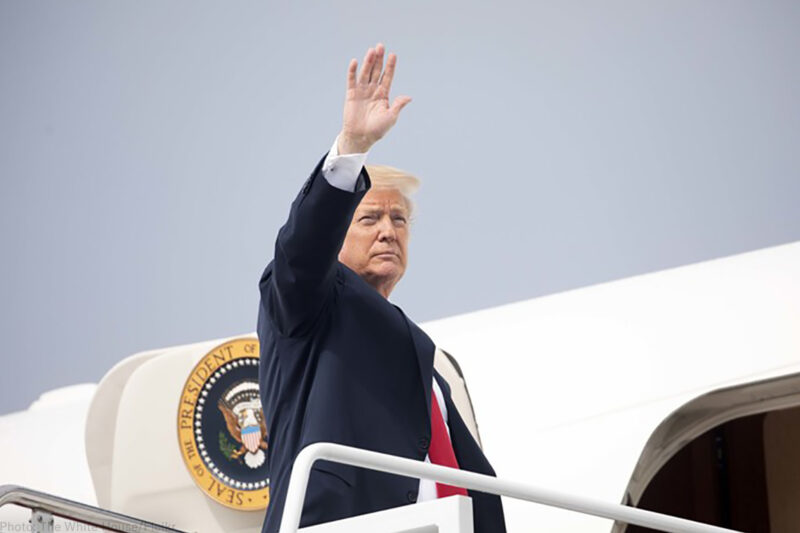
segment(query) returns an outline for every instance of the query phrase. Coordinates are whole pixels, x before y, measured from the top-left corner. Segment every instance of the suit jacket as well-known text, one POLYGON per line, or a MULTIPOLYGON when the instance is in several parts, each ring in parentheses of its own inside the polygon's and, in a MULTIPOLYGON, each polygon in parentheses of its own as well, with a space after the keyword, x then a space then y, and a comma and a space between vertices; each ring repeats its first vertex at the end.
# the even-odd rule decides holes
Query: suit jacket
MULTIPOLYGON (((430 408, 434 347, 430 338, 389 301, 337 259, 355 209, 371 184, 366 170, 362 168, 354 193, 332 187, 321 173, 323 157, 292 204, 288 219, 277 235, 274 259, 266 268, 259 283, 261 297, 257 328, 261 350, 259 373, 260 393, 268 430, 271 499, 262 532, 278 532, 294 458, 305 446, 317 442, 332 442, 424 461, 431 439, 430 408)), ((419 480, 321 461, 312 469, 300 526, 307 526, 413 503, 417 498, 419 480)), ((436 374, 446 400, 451 438, 459 465, 465 470, 494 475, 492 468, 453 405, 448 384, 436 374)), ((471 491, 476 533, 505 532, 501 498, 471 491)))

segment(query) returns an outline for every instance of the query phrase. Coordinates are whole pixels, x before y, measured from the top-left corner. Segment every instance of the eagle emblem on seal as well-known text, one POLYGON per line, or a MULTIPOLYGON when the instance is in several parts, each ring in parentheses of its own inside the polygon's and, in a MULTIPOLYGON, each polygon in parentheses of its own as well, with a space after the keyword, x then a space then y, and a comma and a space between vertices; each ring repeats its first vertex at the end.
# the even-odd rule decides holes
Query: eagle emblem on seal
POLYGON ((229 459, 242 462, 252 469, 258 468, 264 464, 266 458, 265 453, 267 449, 267 431, 260 400, 258 384, 250 380, 242 380, 232 385, 223 393, 218 402, 218 407, 224 417, 228 433, 239 445, 238 449, 232 450, 229 459))

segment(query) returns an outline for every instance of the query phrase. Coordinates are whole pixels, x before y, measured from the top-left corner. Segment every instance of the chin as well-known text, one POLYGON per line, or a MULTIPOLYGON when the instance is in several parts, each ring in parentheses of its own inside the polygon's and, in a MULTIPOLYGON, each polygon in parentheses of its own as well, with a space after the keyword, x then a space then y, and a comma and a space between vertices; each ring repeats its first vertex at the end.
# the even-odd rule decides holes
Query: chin
POLYGON ((375 278, 381 278, 398 280, 402 277, 404 270, 396 264, 392 262, 383 262, 383 263, 370 269, 369 276, 375 278))

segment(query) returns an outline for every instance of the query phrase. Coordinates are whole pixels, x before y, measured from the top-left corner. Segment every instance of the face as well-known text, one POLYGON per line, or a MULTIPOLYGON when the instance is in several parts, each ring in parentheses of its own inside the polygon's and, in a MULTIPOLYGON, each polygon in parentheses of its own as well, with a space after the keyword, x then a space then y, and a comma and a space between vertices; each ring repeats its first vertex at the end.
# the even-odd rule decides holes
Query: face
POLYGON ((364 197, 355 212, 339 255, 339 260, 354 271, 386 298, 406 270, 407 249, 409 234, 409 214, 405 199, 397 189, 370 189, 364 197))

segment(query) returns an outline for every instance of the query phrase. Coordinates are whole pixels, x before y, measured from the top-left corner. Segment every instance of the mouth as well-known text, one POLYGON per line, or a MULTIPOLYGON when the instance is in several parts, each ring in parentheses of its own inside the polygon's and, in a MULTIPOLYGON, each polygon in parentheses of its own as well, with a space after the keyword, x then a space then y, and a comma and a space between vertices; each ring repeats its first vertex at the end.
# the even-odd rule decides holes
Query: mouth
POLYGON ((397 258, 398 256, 396 253, 392 252, 382 252, 380 253, 374 254, 373 257, 387 259, 393 258, 397 258))

